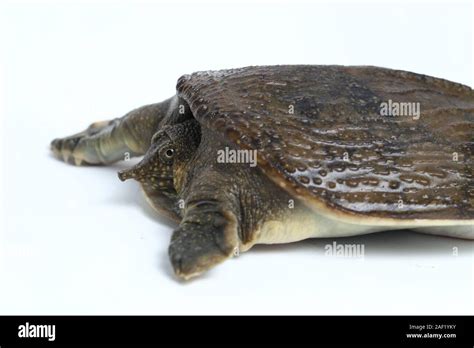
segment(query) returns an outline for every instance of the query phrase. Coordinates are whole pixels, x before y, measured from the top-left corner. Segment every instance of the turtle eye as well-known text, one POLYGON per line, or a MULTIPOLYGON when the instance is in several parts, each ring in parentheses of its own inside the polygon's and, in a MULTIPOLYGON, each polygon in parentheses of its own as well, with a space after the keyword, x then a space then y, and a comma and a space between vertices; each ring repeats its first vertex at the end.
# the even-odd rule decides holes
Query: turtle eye
POLYGON ((174 149, 170 148, 169 148, 164 151, 164 156, 168 159, 169 159, 173 158, 174 154, 174 149))

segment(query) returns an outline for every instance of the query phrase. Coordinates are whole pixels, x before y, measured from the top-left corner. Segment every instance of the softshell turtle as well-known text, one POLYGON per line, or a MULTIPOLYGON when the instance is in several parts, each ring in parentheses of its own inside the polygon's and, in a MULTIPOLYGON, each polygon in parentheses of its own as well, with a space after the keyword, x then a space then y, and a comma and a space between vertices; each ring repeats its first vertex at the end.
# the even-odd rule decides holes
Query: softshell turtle
POLYGON ((175 273, 185 279, 198 275, 226 259, 259 243, 287 243, 314 237, 337 237, 408 228, 421 232, 474 240, 474 91, 467 86, 441 79, 404 71, 362 66, 263 66, 228 70, 199 72, 178 79, 176 96, 160 103, 144 106, 114 120, 95 123, 81 133, 52 141, 52 149, 57 156, 72 164, 109 164, 129 156, 145 155, 138 164, 118 173, 121 180, 132 178, 139 181, 151 206, 179 223, 172 235, 168 253, 175 273))

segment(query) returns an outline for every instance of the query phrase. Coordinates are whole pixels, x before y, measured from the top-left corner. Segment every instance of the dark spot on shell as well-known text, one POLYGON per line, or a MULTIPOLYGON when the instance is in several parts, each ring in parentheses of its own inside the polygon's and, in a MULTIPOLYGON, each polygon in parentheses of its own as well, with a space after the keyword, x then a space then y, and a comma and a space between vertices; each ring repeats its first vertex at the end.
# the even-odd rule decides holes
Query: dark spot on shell
POLYGON ((295 173, 296 171, 296 169, 292 166, 290 164, 286 163, 284 166, 286 171, 289 173, 295 173))
POLYGON ((396 189, 400 187, 400 183, 397 181, 390 181, 389 183, 389 187, 392 189, 396 189))
POLYGON ((349 170, 354 171, 356 171, 360 168, 356 165, 352 164, 351 163, 348 167, 349 170))
POLYGON ((299 179, 302 183, 307 184, 311 181, 310 180, 308 177, 304 176, 300 176, 299 179))
POLYGON ((359 183, 358 180, 354 179, 350 179, 346 180, 346 185, 350 187, 357 187, 359 183))
POLYGON ((315 161, 311 161, 308 163, 311 168, 320 168, 321 166, 319 162, 315 161))
POLYGON ((406 175, 400 175, 400 180, 408 183, 413 183, 414 179, 413 177, 406 175))
POLYGON ((342 172, 345 171, 345 165, 346 164, 341 163, 337 164, 337 165, 333 167, 334 171, 338 172, 342 172))
POLYGON ((416 178, 415 182, 424 186, 430 185, 428 184, 430 183, 429 179, 422 177, 416 178))
POLYGON ((307 167, 305 165, 301 164, 300 163, 297 167, 298 171, 301 171, 302 172, 307 170, 307 167))

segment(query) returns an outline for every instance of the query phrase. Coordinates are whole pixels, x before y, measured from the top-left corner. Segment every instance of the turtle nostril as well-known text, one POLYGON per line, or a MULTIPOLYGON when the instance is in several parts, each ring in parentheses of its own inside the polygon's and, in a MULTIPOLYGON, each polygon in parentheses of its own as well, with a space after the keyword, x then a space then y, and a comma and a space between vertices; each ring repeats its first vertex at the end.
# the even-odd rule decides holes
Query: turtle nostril
POLYGON ((121 171, 120 171, 117 173, 120 180, 123 181, 127 180, 128 178, 125 172, 121 171))
POLYGON ((122 170, 117 173, 120 180, 123 181, 127 180, 128 179, 133 178, 135 177, 132 171, 133 170, 128 169, 126 170, 122 170))

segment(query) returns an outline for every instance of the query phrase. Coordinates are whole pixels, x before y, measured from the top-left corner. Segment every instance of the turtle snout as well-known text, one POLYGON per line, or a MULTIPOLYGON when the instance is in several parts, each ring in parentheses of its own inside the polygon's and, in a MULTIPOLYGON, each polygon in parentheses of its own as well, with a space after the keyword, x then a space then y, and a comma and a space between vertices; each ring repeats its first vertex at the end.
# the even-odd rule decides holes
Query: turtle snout
POLYGON ((132 178, 132 177, 128 171, 126 170, 122 170, 117 173, 118 177, 122 182, 128 179, 132 178))
POLYGON ((130 168, 122 170, 117 173, 120 180, 123 181, 127 180, 132 178, 138 181, 142 181, 142 180, 145 176, 145 174, 143 168, 141 167, 141 163, 138 164, 130 168))

